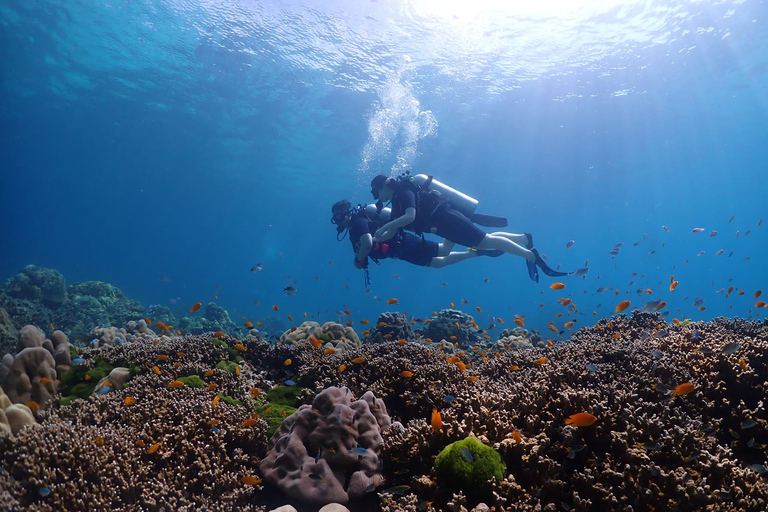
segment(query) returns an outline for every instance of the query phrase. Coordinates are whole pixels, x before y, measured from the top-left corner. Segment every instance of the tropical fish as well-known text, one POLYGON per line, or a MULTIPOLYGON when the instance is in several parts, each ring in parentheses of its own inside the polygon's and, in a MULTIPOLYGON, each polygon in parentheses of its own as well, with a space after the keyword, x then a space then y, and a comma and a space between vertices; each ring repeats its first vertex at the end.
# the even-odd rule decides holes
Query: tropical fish
POLYGON ((386 304, 390 305, 395 304, 398 302, 398 299, 394 298, 391 298, 386 301, 386 304))
POLYGON ((179 380, 175 380, 170 383, 169 382, 169 387, 176 389, 178 389, 184 387, 185 383, 179 380))
POLYGON ((440 431, 442 427, 442 420, 440 412, 434 407, 431 418, 431 425, 434 432, 440 431))
POLYGON ((220 400, 220 396, 218 395, 216 395, 213 399, 211 405, 212 407, 216 407, 220 400))
POLYGON ((558 282, 551 284, 549 287, 554 290, 561 290, 565 288, 566 286, 565 284, 560 282, 558 282))
POLYGON ((467 461, 472 462, 474 461, 474 459, 471 453, 465 448, 460 448, 460 450, 463 456, 467 461))
POLYGON ((242 426, 252 426, 257 424, 258 422, 258 420, 253 418, 248 418, 242 422, 241 425, 242 426))
POLYGON ((240 479, 240 480, 243 484, 248 485, 256 485, 260 484, 263 480, 259 477, 255 476, 245 476, 240 479))
POLYGON ((364 456, 368 454, 368 450, 363 447, 359 446, 354 448, 350 451, 351 454, 360 456, 364 456))
POLYGON ((250 271, 251 272, 253 273, 260 272, 263 270, 263 265, 262 263, 258 263, 258 264, 251 268, 250 271))
POLYGON ((345 364, 341 364, 340 366, 339 364, 338 371, 339 373, 343 372, 346 368, 346 366, 345 364))
POLYGON ((273 305, 272 308, 274 311, 278 311, 279 309, 280 308, 276 305, 273 305))
POLYGON ((409 378, 413 377, 414 373, 411 371, 405 370, 401 372, 401 376, 408 378, 409 378))
POLYGON ((365 358, 361 357, 356 357, 351 360, 352 363, 357 364, 362 364, 364 361, 365 363, 365 358))
POLYGON ((572 240, 568 241, 565 247, 566 251, 567 250, 574 245, 575 241, 576 240, 572 240))
POLYGON ((287 295, 292 296, 297 292, 297 288, 292 286, 288 286, 282 289, 287 293, 287 295))
POLYGON ((711 238, 717 235, 718 233, 718 231, 714 230, 713 229, 710 233, 709 238, 711 238))
POLYGON ((740 345, 736 343, 732 342, 729 342, 723 347, 722 352, 724 354, 734 354, 739 351, 740 347, 740 345))
POLYGON ((621 312, 625 310, 630 306, 631 302, 629 300, 625 300, 621 302, 614 308, 617 313, 621 312))
POLYGON ((589 269, 590 268, 584 267, 583 266, 570 274, 576 277, 584 275, 588 273, 589 269))
POLYGON ((548 358, 542 357, 533 362, 535 363, 533 364, 542 365, 546 364, 549 360, 548 358))
POLYGON ((189 312, 192 313, 196 312, 197 311, 201 308, 202 304, 201 302, 197 302, 190 308, 189 312))
POLYGON ((149 447, 148 452, 150 454, 154 453, 158 450, 162 443, 158 442, 149 447))
POLYGON ((705 231, 705 228, 700 228, 696 227, 698 228, 693 228, 692 231, 694 233, 699 233, 705 231))
POLYGON ((248 321, 244 323, 244 326, 249 329, 252 329, 253 327, 253 323, 250 321, 248 321))
POLYGON ((587 427, 592 425, 597 421, 597 417, 591 414, 586 412, 582 412, 570 416, 565 422, 568 425, 572 425, 578 427, 587 427))
POLYGON ((674 397, 675 396, 679 396, 688 394, 694 391, 697 388, 693 384, 689 383, 684 383, 677 386, 672 393, 674 397))
POLYGON ((289 358, 283 362, 284 366, 290 366, 292 364, 292 360, 289 358))

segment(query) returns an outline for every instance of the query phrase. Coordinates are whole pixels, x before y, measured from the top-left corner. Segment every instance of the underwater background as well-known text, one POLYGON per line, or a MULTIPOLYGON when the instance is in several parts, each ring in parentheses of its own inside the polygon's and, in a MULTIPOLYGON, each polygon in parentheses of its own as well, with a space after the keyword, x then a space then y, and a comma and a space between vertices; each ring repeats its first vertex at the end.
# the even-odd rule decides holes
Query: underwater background
POLYGON ((348 240, 337 244, 329 221, 332 202, 347 197, 354 204, 371 202, 368 183, 374 174, 425 173, 481 201, 477 212, 508 217, 510 232, 531 232, 552 266, 574 271, 588 261, 589 273, 566 283, 582 316, 607 315, 625 297, 637 308, 652 298, 664 299, 675 318, 707 319, 717 316, 762 317, 751 296, 767 275, 759 253, 767 247, 765 229, 755 227, 765 214, 768 86, 768 43, 765 2, 542 2, 527 7, 498 2, 297 2, 73 1, 4 2, 0 8, 2 96, 0 100, 3 240, 0 274, 9 279, 27 263, 60 270, 69 283, 92 280, 108 281, 145 306, 179 300, 178 312, 215 299, 236 322, 264 318, 278 304, 281 313, 331 320, 341 308, 359 317, 375 316, 393 296, 410 315, 421 316, 464 298, 490 315, 525 315, 527 327, 543 329, 561 309, 544 276, 540 284, 529 281, 521 258, 476 259, 437 271, 390 260, 371 268, 372 292, 366 296, 362 272, 354 269, 348 240), (745 296, 717 294, 731 285, 749 290, 745 296), (666 290, 670 274, 681 283, 673 295, 666 290), (697 297, 705 298, 703 312, 691 304, 697 297), (637 288, 652 288, 654 296, 637 295, 637 288), (292 284, 299 291, 292 297, 281 291, 292 284), (617 243, 624 243, 618 256, 608 254, 617 243), (248 272, 262 262, 263 272, 248 272))

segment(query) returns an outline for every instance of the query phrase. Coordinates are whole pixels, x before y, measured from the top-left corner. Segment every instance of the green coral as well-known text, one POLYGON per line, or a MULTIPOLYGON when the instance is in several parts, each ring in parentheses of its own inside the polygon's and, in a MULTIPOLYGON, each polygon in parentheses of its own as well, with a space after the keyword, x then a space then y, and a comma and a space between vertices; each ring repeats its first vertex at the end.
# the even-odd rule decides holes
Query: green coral
POLYGON ((221 346, 227 348, 229 348, 228 344, 222 340, 218 338, 212 338, 207 341, 216 346, 221 346))
POLYGON ((232 397, 233 396, 225 395, 224 395, 220 393, 217 395, 221 400, 230 405, 242 406, 243 405, 242 401, 239 400, 232 397))
POLYGON ((304 388, 297 386, 275 386, 265 396, 265 401, 275 405, 285 405, 294 408, 300 404, 299 397, 304 388))
POLYGON ((295 413, 297 409, 288 405, 266 403, 254 409, 259 415, 259 416, 267 422, 269 426, 267 432, 267 437, 271 437, 277 430, 285 419, 287 417, 295 413))
POLYGON ((189 375, 191 376, 181 377, 177 379, 182 382, 186 385, 195 388, 201 388, 206 387, 205 383, 199 376, 195 375, 189 375))
POLYGON ((680 325, 688 325, 694 322, 690 319, 685 319, 680 322, 680 325))
POLYGON ((216 367, 227 372, 237 375, 237 370, 238 366, 236 362, 226 361, 220 361, 216 367))
POLYGON ((492 448, 483 444, 474 437, 467 437, 466 439, 449 444, 436 458, 434 466, 437 477, 446 486, 461 489, 469 496, 476 497, 487 489, 487 482, 491 479, 502 480, 506 472, 506 467, 500 455, 492 448))

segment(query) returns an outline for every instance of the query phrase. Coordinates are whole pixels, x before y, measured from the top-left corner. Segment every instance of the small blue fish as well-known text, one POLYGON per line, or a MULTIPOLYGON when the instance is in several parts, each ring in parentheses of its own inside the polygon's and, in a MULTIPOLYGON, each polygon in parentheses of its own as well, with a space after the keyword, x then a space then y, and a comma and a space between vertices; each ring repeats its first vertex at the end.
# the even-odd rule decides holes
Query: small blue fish
POLYGON ((649 335, 647 332, 643 332, 640 338, 642 340, 648 339, 649 335))
POLYGON ((689 338, 691 340, 701 340, 704 338, 703 337, 698 329, 695 329, 690 333, 689 338))
POLYGON ((598 288, 596 293, 602 293, 607 291, 611 289, 610 287, 604 286, 599 288, 598 288))
POLYGON ((619 254, 619 250, 617 249, 615 249, 609 252, 609 254, 613 256, 615 256, 619 254))
POLYGON ((445 395, 442 399, 448 402, 452 402, 456 400, 456 397, 455 397, 451 395, 445 395))
POLYGON ((661 359, 665 356, 664 355, 661 351, 655 350, 650 353, 657 359, 661 359))
POLYGON ((567 250, 574 245, 575 241, 573 240, 569 240, 571 241, 568 241, 565 247, 566 251, 567 250))
POLYGON ((663 337, 668 335, 668 331, 666 329, 662 329, 656 333, 654 334, 658 337, 663 337))
POLYGON ((286 380, 285 383, 285 385, 290 386, 295 386, 296 384, 296 382, 292 380, 286 380))
POLYGON ((367 454, 368 450, 365 448, 359 446, 349 451, 351 452, 349 453, 355 454, 353 455, 363 456, 367 454))
POLYGON ((108 392, 111 388, 108 384, 107 386, 103 386, 103 387, 99 389, 98 394, 104 394, 108 392))
POLYGON ((655 299, 645 304, 642 309, 645 311, 649 311, 657 307, 662 303, 662 299, 655 299))
POLYGON ((72 363, 76 364, 80 364, 85 362, 84 358, 78 357, 74 359, 73 358, 72 363))
POLYGON ((51 490, 50 488, 45 487, 41 487, 38 491, 38 493, 40 496, 44 498, 50 495, 52 491, 51 490))
POLYGON ((587 274, 590 268, 584 267, 578 269, 572 273, 570 274, 577 277, 580 276, 587 274))
POLYGON ((460 450, 465 459, 469 461, 469 462, 473 462, 474 459, 472 455, 468 450, 464 448, 460 448, 460 450))
POLYGON ((661 314, 661 319, 665 319, 668 315, 669 317, 670 312, 669 309, 661 314))
POLYGON ((589 370, 594 372, 598 371, 598 367, 596 365, 592 364, 589 364, 585 367, 589 370))
POLYGON ((704 303, 704 299, 700 297, 699 297, 697 298, 696 298, 693 304, 693 306, 697 307, 702 305, 704 303))

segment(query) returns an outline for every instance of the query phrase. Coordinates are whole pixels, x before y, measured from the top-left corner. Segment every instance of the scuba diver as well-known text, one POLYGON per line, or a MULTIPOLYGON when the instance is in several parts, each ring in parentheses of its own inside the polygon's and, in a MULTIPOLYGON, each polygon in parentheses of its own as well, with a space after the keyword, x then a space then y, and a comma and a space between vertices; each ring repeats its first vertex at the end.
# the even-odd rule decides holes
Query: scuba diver
POLYGON ((379 211, 383 208, 383 203, 391 202, 391 219, 376 230, 372 241, 381 243, 390 239, 401 229, 422 233, 434 233, 453 243, 483 251, 490 250, 501 251, 525 258, 529 276, 534 281, 539 282, 538 266, 547 275, 553 277, 566 277, 569 273, 553 270, 547 265, 533 245, 531 233, 517 234, 501 232, 487 233, 474 224, 488 226, 506 226, 506 219, 474 213, 477 201, 435 180, 431 176, 419 175, 412 177, 407 173, 397 179, 378 174, 371 182, 371 191, 379 211))
POLYGON ((500 256, 504 251, 484 250, 452 251, 454 243, 445 240, 440 244, 401 230, 396 230, 395 234, 385 242, 373 242, 373 235, 385 222, 382 212, 372 211, 361 205, 353 209, 349 200, 343 199, 333 204, 331 222, 337 226, 337 240, 342 241, 347 231, 355 253, 354 264, 357 269, 367 269, 369 258, 378 264, 379 260, 387 258, 399 259, 420 266, 440 268, 478 256, 500 256))

